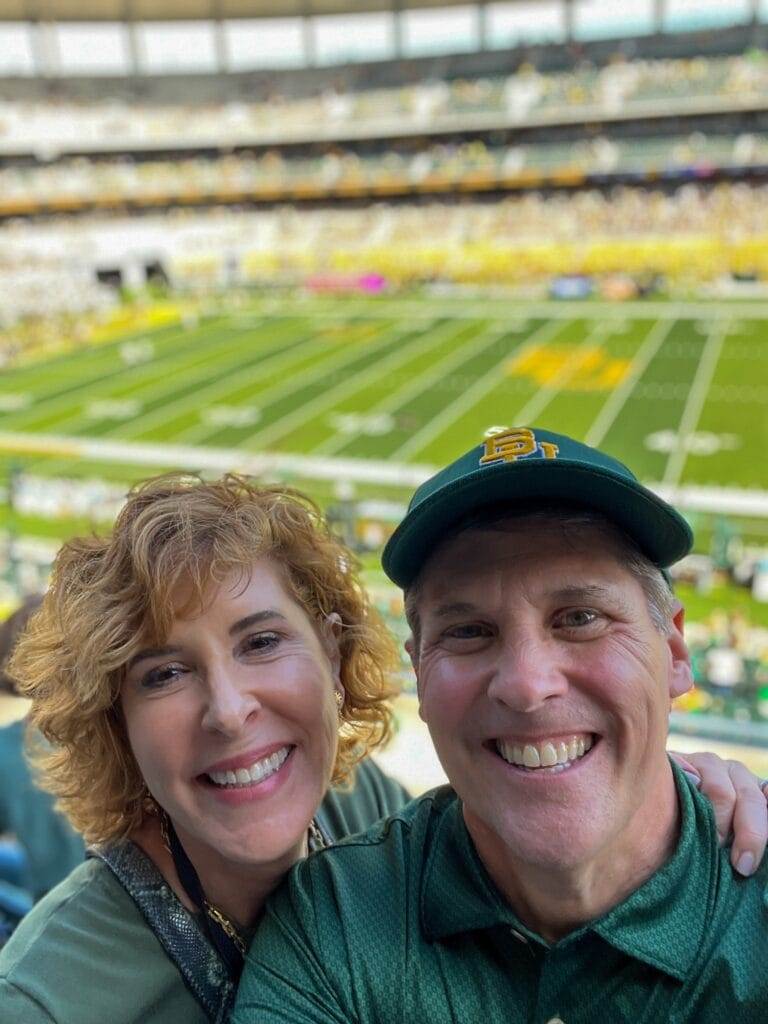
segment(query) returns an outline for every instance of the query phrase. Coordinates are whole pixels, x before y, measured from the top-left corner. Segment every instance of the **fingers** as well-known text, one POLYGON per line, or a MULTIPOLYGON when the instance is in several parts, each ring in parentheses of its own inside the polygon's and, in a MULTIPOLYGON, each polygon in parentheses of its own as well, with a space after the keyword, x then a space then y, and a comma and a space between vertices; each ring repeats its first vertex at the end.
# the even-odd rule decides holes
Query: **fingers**
POLYGON ((736 796, 732 828, 734 835, 731 853, 731 861, 735 869, 742 875, 751 875, 762 859, 768 837, 768 813, 766 809, 766 798, 761 788, 760 781, 743 765, 737 761, 727 761, 729 774, 736 796))
MULTIPOLYGON (((685 758, 701 776, 701 791, 712 803, 719 839, 722 845, 732 830, 737 795, 729 770, 729 763, 710 753, 685 754, 685 758)), ((765 814, 765 802, 760 793, 753 776, 744 769, 742 770, 752 779, 754 792, 760 794, 765 814)), ((742 783, 744 777, 739 777, 742 783)))
POLYGON ((686 754, 684 758, 677 754, 673 755, 684 770, 694 769, 701 777, 700 789, 712 803, 718 834, 722 845, 733 832, 731 859, 732 866, 742 875, 751 875, 762 860, 768 838, 768 812, 765 805, 768 795, 764 794, 760 780, 739 761, 724 761, 715 755, 707 753, 686 754))

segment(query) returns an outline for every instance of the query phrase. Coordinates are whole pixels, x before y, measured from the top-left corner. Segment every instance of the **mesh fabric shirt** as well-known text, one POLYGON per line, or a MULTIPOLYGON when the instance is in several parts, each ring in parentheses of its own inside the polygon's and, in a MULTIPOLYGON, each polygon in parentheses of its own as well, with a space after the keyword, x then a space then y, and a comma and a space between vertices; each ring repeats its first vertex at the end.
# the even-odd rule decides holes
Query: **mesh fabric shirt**
POLYGON ((550 945, 523 925, 498 892, 479 859, 464 824, 461 803, 448 786, 414 801, 388 821, 300 863, 272 899, 246 962, 232 1024, 516 1024, 641 1024, 724 1024, 765 1024, 768 1019, 768 865, 764 864, 751 879, 732 873, 726 850, 719 850, 711 807, 674 768, 681 811, 681 830, 676 852, 666 864, 609 913, 550 945))

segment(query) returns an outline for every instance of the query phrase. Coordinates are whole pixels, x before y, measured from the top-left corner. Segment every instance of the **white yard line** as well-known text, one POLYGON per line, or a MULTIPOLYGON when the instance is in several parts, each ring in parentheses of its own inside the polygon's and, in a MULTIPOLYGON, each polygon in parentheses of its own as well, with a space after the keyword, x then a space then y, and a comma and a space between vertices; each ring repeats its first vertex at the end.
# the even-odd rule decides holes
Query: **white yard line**
POLYGON ((717 364, 728 329, 728 320, 715 324, 704 346, 681 418, 677 433, 677 445, 667 461, 662 483, 667 487, 675 488, 679 483, 687 456, 688 440, 696 429, 717 364))
MULTIPOLYGON (((202 407, 205 403, 218 398, 226 398, 227 394, 263 377, 265 372, 271 375, 277 370, 287 369, 287 376, 259 394, 254 394, 254 402, 263 405, 296 387, 296 380, 290 373, 292 363, 299 361, 311 347, 318 345, 318 339, 310 333, 306 338, 286 352, 275 350, 248 368, 236 367, 222 379, 177 401, 171 415, 202 407)), ((330 368, 353 358, 353 352, 359 351, 357 344, 352 348, 349 342, 339 339, 327 352, 328 357, 301 376, 304 381, 316 379, 330 368)), ((221 427, 199 421, 174 437, 174 443, 182 442, 186 444, 204 443, 207 437, 220 431, 221 427)), ((385 343, 397 328, 382 331, 376 343, 385 343)))
POLYGON ((658 320, 650 330, 634 357, 628 373, 618 388, 613 391, 603 406, 586 434, 585 443, 597 448, 608 433, 632 392, 671 330, 675 320, 658 320))
MULTIPOLYGON (((168 399, 161 406, 130 422, 121 424, 105 432, 100 436, 131 439, 138 432, 143 432, 155 425, 160 425, 190 409, 199 408, 202 402, 218 395, 222 389, 232 389, 232 379, 243 375, 244 341, 236 336, 226 346, 223 358, 220 350, 212 350, 209 357, 182 373, 152 385, 145 391, 138 394, 138 399, 145 402, 157 396, 168 394, 168 399), (174 398, 175 390, 183 385, 195 384, 199 380, 201 384, 190 393, 174 398), (224 375, 206 384, 213 370, 222 368, 221 364, 229 366, 224 375)), ((291 344, 297 336, 288 331, 284 337, 268 341, 264 349, 259 348, 255 354, 259 357, 258 367, 272 367, 290 359, 297 350, 309 345, 311 338, 301 341, 287 352, 278 346, 282 343, 291 344)), ((304 331, 303 325, 299 330, 304 331)))
MULTIPOLYGON (((494 342, 508 331, 498 326, 486 328, 468 344, 449 353, 444 359, 437 362, 431 367, 409 381, 402 387, 386 395, 384 399, 367 411, 373 414, 381 414, 400 407, 416 395, 429 387, 431 383, 444 377, 451 372, 453 368, 494 342)), ((335 434, 310 454, 316 455, 333 455, 350 440, 350 436, 339 432, 335 434)))
MULTIPOLYGON (((116 367, 114 372, 110 372, 95 380, 86 378, 73 389, 68 390, 66 394, 55 394, 47 398, 36 399, 33 392, 33 405, 26 410, 20 429, 24 429, 24 423, 30 419, 34 421, 38 416, 48 416, 53 412, 71 407, 79 401, 76 396, 80 392, 84 392, 87 398, 108 397, 102 394, 102 389, 109 389, 116 381, 129 379, 133 382, 140 381, 145 377, 150 377, 158 372, 159 365, 166 360, 171 360, 174 353, 168 352, 149 362, 121 368, 116 367)), ((206 330, 204 325, 189 332, 193 334, 206 330)), ((77 414, 73 408, 72 415, 68 419, 77 414)), ((179 331, 180 336, 184 333, 179 331)))
MULTIPOLYGON (((246 443, 247 450, 253 451, 263 447, 303 423, 308 422, 312 416, 336 403, 363 386, 393 370, 401 363, 410 358, 414 349, 425 345, 425 334, 418 335, 393 352, 319 395, 305 404, 293 410, 249 437, 246 443)), ((410 330, 410 326, 402 323, 397 326, 405 334, 410 330)), ((447 324, 437 332, 449 331, 453 325, 447 324)), ((294 382, 295 387, 301 387, 307 382, 302 380, 294 382)))
POLYGON ((512 355, 516 356, 528 349, 547 341, 562 329, 563 323, 555 320, 551 320, 537 329, 519 348, 507 353, 457 399, 445 407, 393 453, 390 458, 405 461, 415 452, 426 446, 446 428, 449 424, 474 406, 500 379, 501 367, 512 355))

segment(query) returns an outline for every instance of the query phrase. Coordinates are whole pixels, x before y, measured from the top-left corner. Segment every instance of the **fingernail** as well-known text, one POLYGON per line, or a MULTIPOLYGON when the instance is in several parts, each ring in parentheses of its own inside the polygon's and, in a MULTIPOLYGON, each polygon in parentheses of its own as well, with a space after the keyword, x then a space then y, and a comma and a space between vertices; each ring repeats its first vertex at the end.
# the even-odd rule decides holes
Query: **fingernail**
POLYGON ((755 865, 755 856, 750 852, 745 852, 741 854, 736 862, 736 869, 742 876, 749 876, 753 873, 755 865))
POLYGON ((693 772, 692 771, 684 770, 684 773, 696 788, 699 788, 701 781, 700 776, 693 772))

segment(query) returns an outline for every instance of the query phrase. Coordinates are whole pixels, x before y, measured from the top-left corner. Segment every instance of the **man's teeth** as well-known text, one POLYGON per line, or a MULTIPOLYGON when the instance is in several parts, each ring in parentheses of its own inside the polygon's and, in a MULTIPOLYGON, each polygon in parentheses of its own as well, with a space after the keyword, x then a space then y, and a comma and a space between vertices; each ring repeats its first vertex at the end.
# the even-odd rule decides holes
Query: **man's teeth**
POLYGON ((568 740, 547 740, 532 744, 514 744, 501 739, 496 741, 497 751, 504 760, 512 764, 530 769, 547 768, 558 766, 566 766, 582 757, 594 745, 591 734, 572 735, 568 740))
POLYGON ((290 747, 285 746, 268 757, 253 763, 250 767, 224 771, 207 773, 209 779, 216 784, 222 786, 248 786, 262 781, 279 770, 290 752, 290 747))

